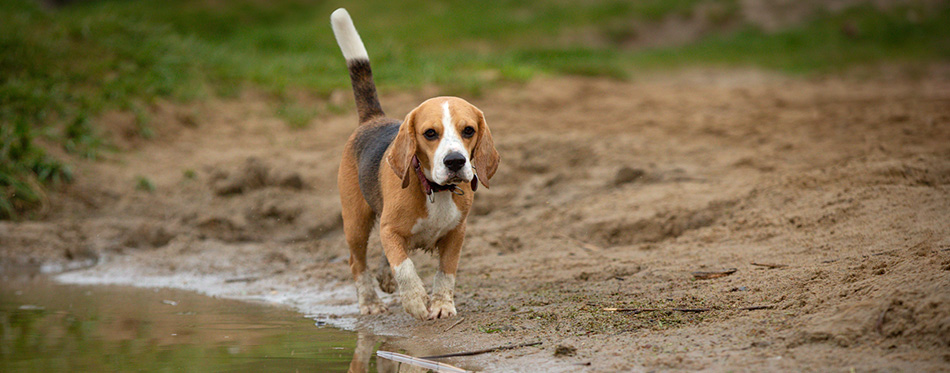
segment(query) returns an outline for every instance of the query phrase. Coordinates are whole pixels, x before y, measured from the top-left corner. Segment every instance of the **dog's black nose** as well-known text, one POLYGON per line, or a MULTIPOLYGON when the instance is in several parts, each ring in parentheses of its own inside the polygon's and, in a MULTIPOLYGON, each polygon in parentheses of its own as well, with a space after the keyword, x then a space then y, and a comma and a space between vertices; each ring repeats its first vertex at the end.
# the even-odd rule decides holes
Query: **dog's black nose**
POLYGON ((445 157, 443 161, 444 165, 451 171, 455 172, 459 170, 465 165, 466 161, 465 157, 461 154, 457 152, 452 152, 445 157))

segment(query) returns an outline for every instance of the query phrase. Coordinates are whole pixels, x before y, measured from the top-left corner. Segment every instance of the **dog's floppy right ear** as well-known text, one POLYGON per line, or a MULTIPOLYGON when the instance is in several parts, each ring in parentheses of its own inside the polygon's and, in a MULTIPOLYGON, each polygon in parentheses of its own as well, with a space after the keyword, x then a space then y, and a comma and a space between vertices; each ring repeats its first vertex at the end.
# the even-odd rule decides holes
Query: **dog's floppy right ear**
POLYGON ((400 126, 399 130, 391 146, 387 161, 395 174, 401 178, 402 182, 402 188, 408 187, 411 177, 412 159, 417 150, 417 144, 415 138, 415 117, 416 111, 414 110, 408 114, 403 122, 400 126))

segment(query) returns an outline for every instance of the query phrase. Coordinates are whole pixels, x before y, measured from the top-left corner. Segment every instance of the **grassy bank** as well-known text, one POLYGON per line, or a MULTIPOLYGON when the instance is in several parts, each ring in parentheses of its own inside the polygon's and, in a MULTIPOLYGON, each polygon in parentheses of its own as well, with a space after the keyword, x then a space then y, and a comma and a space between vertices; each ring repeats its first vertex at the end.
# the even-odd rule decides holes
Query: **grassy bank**
MULTIPOLYGON (((51 10, 26 0, 0 0, 0 125, 0 218, 31 217, 44 200, 41 186, 70 180, 70 170, 36 143, 60 147, 74 156, 93 158, 107 147, 94 120, 99 112, 115 109, 136 113, 140 136, 149 137, 151 132, 147 106, 157 98, 184 101, 234 94, 249 86, 275 97, 275 115, 300 126, 317 113, 292 101, 292 92, 305 91, 318 96, 349 87, 345 68, 328 23, 328 16, 339 4, 287 0, 270 2, 250 1, 84 1, 51 10)), ((736 0, 614 1, 583 2, 540 1, 528 4, 514 1, 492 2, 451 1, 438 3, 370 1, 348 5, 370 53, 380 88, 384 91, 438 85, 447 93, 472 95, 501 82, 522 82, 542 74, 575 74, 624 77, 644 71, 694 66, 755 66, 793 73, 832 72, 857 65, 942 60, 950 57, 950 8, 899 7, 881 11, 866 5, 831 14, 819 14, 803 22, 772 33, 743 22, 736 0), (631 49, 628 42, 637 37, 636 28, 672 18, 702 19, 711 28, 685 44, 644 49, 631 49)))

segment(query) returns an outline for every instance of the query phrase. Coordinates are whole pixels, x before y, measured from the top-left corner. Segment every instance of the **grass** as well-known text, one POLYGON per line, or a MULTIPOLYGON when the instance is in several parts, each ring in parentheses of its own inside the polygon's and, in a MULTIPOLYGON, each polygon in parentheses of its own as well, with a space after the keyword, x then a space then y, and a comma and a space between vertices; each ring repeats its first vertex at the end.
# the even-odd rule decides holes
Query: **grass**
MULTIPOLYGON (((98 131, 96 116, 107 109, 135 112, 140 137, 149 138, 154 130, 146 108, 156 99, 183 101, 235 95, 249 86, 274 96, 274 114, 295 128, 307 126, 320 111, 294 103, 295 91, 321 97, 349 86, 345 67, 327 20, 337 4, 293 0, 273 1, 239 0, 224 2, 194 0, 86 1, 56 9, 46 9, 29 0, 0 0, 0 121, 4 129, 3 165, 0 169, 0 218, 14 218, 38 204, 25 191, 43 192, 35 187, 69 179, 68 168, 48 156, 33 140, 62 147, 68 154, 91 159, 110 148, 98 131)), ((369 50, 380 89, 384 92, 438 85, 445 94, 477 95, 498 83, 523 82, 540 75, 570 74, 624 78, 646 71, 696 66, 759 67, 798 74, 834 72, 862 64, 946 60, 950 55, 950 5, 927 11, 911 5, 880 11, 869 6, 857 6, 836 14, 822 14, 809 21, 777 32, 765 32, 751 25, 723 28, 687 45, 641 50, 624 49, 624 40, 637 36, 633 23, 694 16, 698 5, 717 5, 720 11, 708 16, 714 24, 725 24, 738 17, 737 0, 669 0, 567 2, 553 0, 480 2, 453 0, 436 3, 413 0, 397 2, 373 0, 347 5, 369 50)))
POLYGON ((285 99, 277 108, 275 111, 276 116, 281 119, 292 128, 306 128, 311 120, 317 115, 318 111, 314 108, 302 105, 285 99))
POLYGON ((140 191, 144 191, 150 193, 155 191, 155 187, 153 182, 148 178, 144 176, 140 175, 135 175, 135 189, 140 191))
POLYGON ((741 66, 754 66, 792 73, 839 72, 849 67, 885 62, 896 63, 950 59, 950 7, 945 7, 922 18, 911 20, 924 11, 909 7, 881 13, 868 6, 858 6, 836 15, 824 15, 813 21, 778 32, 768 33, 753 27, 747 27, 727 35, 712 35, 694 44, 676 48, 656 49, 628 55, 631 64, 644 67, 670 67, 696 65, 741 66))
POLYGON ((46 198, 41 184, 56 185, 72 180, 72 173, 66 165, 46 155, 44 150, 33 143, 33 130, 23 121, 19 121, 11 125, 0 126, 0 218, 9 218, 18 217, 22 211, 34 211, 43 206, 46 198))

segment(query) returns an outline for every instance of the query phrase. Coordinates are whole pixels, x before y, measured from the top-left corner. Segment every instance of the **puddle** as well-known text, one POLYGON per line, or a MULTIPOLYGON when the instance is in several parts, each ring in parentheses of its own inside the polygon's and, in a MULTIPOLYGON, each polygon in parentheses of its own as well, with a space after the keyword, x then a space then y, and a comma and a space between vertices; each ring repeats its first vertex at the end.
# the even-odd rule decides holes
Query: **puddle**
MULTIPOLYGON (((61 283, 79 285, 124 285, 146 288, 170 288, 196 292, 208 296, 287 306, 312 318, 341 329, 350 330, 356 329, 358 310, 352 284, 328 283, 304 283, 292 276, 281 276, 193 271, 186 270, 172 271, 157 269, 148 265, 148 259, 128 256, 110 258, 90 269, 67 272, 55 275, 55 280, 61 283)), ((388 301, 388 296, 383 296, 384 301, 388 301)))
POLYGON ((114 285, 65 285, 40 276, 29 278, 3 278, 0 284, 0 371, 171 371, 319 371, 323 372, 366 371, 389 371, 397 367, 387 360, 376 361, 374 352, 378 348, 399 351, 398 340, 327 327, 287 308, 249 302, 210 297, 182 290, 145 288, 114 285))

